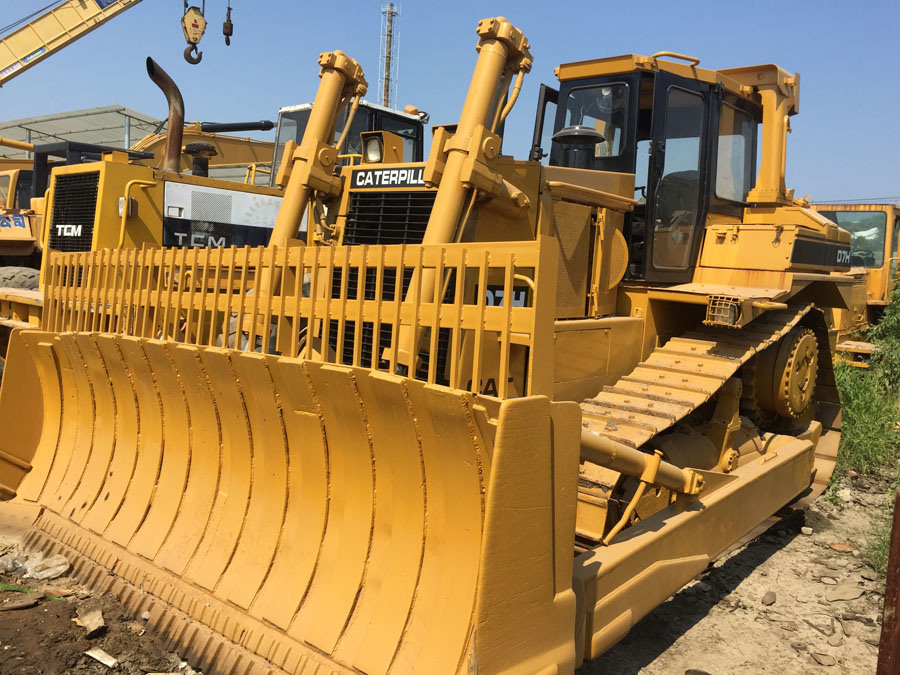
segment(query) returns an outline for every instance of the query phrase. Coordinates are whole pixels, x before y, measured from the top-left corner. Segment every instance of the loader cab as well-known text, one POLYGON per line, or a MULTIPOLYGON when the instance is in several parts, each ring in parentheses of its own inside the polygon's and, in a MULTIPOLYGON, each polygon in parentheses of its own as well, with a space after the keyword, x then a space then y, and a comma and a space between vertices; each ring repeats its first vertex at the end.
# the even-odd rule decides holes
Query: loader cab
POLYGON ((0 171, 0 207, 7 209, 17 209, 22 210, 30 208, 30 202, 32 194, 32 170, 17 169, 0 171))
MULTIPOLYGON (((424 134, 424 125, 427 121, 427 115, 423 113, 408 113, 395 110, 367 101, 361 101, 339 156, 341 165, 359 164, 362 156, 361 133, 373 131, 389 131, 402 138, 403 154, 403 163, 423 162, 424 134)), ((282 108, 279 112, 274 159, 270 184, 274 187, 285 144, 289 140, 299 144, 302 139, 312 108, 311 103, 282 108)), ((335 126, 335 143, 339 138, 348 116, 348 109, 344 108, 338 115, 335 126)))
POLYGON ((898 245, 900 238, 900 206, 893 204, 862 203, 858 204, 815 204, 812 208, 850 233, 850 266, 866 271, 867 302, 870 305, 884 306, 889 304, 895 277, 897 273, 898 245))
POLYGON ((850 233, 850 267, 862 267, 870 269, 881 268, 885 262, 885 254, 890 242, 890 233, 888 227, 888 213, 884 210, 862 210, 855 208, 833 208, 824 210, 817 206, 817 211, 850 233))
MULTIPOLYGON (((542 86, 531 158, 547 161, 550 165, 600 171, 634 173, 636 206, 626 219, 623 233, 630 248, 628 278, 663 283, 690 282, 697 262, 705 224, 711 212, 739 218, 755 178, 757 129, 763 117, 760 105, 725 89, 721 84, 679 75, 661 68, 635 69, 639 71, 561 79, 559 91, 542 86), (572 135, 576 127, 583 133, 572 135)), ((590 61, 581 70, 590 72, 590 61)))

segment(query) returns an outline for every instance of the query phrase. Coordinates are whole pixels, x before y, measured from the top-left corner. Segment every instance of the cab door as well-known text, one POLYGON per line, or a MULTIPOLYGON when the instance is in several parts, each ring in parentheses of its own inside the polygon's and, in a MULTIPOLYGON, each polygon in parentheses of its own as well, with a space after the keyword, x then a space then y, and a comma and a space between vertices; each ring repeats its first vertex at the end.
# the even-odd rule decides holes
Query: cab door
MULTIPOLYGON (((894 222, 891 234, 889 274, 887 287, 885 296, 885 300, 890 302, 897 272, 898 262, 898 244, 900 244, 900 215, 895 215, 894 222)), ((896 209, 892 209, 892 212, 896 213, 896 209)))
POLYGON ((645 277, 648 281, 675 283, 691 281, 699 252, 708 205, 711 144, 711 103, 714 99, 713 86, 660 71, 655 81, 648 184, 648 206, 646 240, 645 277))

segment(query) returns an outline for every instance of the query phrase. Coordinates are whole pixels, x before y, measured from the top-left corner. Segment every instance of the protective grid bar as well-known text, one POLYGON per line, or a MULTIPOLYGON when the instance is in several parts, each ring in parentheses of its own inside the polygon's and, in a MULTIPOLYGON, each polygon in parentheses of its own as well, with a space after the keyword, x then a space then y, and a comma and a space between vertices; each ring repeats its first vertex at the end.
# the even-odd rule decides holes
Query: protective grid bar
POLYGON ((555 248, 550 242, 514 242, 499 246, 488 244, 241 248, 117 249, 52 255, 48 266, 43 329, 58 332, 100 332, 230 348, 413 375, 421 380, 476 392, 492 372, 496 376, 497 396, 511 396, 508 374, 517 357, 525 353, 524 384, 519 394, 549 394, 546 376, 535 376, 534 363, 551 364, 553 302, 555 295, 555 248), (411 279, 405 292, 383 293, 384 286, 404 277, 411 279), (372 340, 371 335, 389 335, 388 340, 372 340), (542 269, 547 271, 543 284, 538 278, 542 269), (409 354, 417 355, 412 369, 409 354))

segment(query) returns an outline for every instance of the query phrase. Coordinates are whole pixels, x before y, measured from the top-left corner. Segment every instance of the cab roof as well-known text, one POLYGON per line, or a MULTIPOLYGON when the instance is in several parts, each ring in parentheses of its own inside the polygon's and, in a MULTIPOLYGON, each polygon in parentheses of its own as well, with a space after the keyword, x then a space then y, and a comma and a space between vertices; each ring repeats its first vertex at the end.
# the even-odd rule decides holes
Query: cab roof
POLYGON ((792 74, 774 64, 767 64, 715 70, 699 67, 700 59, 671 52, 659 52, 651 56, 646 56, 631 54, 562 64, 554 70, 560 81, 574 80, 611 75, 641 72, 653 73, 663 71, 702 82, 721 85, 728 91, 749 101, 758 102, 757 92, 759 87, 776 85, 784 95, 793 98, 790 115, 799 111, 799 74, 792 74))

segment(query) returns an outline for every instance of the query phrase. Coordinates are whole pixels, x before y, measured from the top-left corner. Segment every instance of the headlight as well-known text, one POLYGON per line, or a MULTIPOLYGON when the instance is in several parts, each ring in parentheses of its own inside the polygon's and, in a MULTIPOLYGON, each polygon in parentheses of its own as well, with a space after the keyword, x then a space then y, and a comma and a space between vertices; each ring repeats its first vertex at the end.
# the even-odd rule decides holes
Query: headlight
POLYGON ((382 161, 383 153, 382 139, 377 136, 372 136, 366 139, 364 152, 366 163, 379 163, 382 161))

